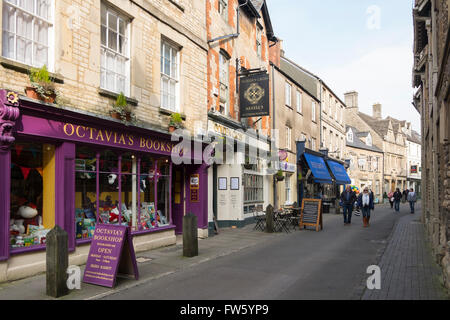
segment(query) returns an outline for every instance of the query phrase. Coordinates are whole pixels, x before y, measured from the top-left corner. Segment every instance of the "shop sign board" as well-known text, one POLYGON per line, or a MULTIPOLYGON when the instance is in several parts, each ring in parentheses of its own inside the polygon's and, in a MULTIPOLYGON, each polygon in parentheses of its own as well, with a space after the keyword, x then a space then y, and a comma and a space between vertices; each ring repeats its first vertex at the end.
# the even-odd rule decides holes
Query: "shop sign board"
POLYGON ((84 274, 83 282, 111 288, 115 286, 117 274, 129 275, 133 275, 137 281, 139 277, 136 258, 131 237, 131 233, 127 226, 103 224, 97 224, 92 241, 84 274))
POLYGON ((199 174, 192 174, 190 177, 190 201, 193 202, 198 202, 200 201, 199 196, 199 186, 200 188, 199 179, 199 174))
POLYGON ((275 168, 276 170, 280 170, 284 172, 288 172, 295 173, 296 171, 296 165, 285 161, 278 161, 280 162, 275 162, 275 168))
POLYGON ((303 199, 302 204, 300 222, 300 229, 307 227, 305 226, 310 226, 315 227, 317 232, 319 231, 319 225, 321 230, 323 229, 322 212, 321 207, 322 209, 322 200, 318 199, 303 199))
POLYGON ((240 78, 240 96, 239 94, 240 102, 240 112, 241 118, 268 116, 270 115, 270 110, 269 105, 270 101, 269 96, 269 75, 266 73, 259 73, 240 78))

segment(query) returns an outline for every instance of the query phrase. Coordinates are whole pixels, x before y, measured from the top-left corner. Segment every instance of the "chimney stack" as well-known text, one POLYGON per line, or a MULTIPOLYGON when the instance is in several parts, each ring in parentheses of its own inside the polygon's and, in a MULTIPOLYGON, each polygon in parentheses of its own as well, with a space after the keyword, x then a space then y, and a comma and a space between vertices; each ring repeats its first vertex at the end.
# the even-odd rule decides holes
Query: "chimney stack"
POLYGON ((282 48, 283 40, 279 39, 278 38, 278 42, 271 47, 269 47, 269 59, 275 66, 280 67, 280 63, 281 57, 284 57, 284 51, 282 48))
POLYGON ((355 108, 357 112, 358 110, 358 92, 354 91, 352 91, 344 94, 345 98, 345 102, 347 109, 355 108))
POLYGON ((382 118, 382 105, 379 103, 375 103, 373 106, 373 118, 375 118, 377 120, 381 120, 382 118))

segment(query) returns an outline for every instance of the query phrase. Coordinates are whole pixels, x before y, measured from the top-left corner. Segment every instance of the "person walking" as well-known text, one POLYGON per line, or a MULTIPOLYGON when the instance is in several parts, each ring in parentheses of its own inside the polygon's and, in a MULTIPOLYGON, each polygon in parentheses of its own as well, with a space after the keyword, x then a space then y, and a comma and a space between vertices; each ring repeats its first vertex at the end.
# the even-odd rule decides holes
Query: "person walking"
POLYGON ((369 227, 369 223, 371 214, 371 210, 374 210, 374 201, 373 192, 370 192, 368 188, 366 187, 363 192, 363 193, 359 195, 358 200, 358 206, 361 208, 363 217, 363 224, 364 228, 369 227))
POLYGON ((354 192, 350 189, 352 188, 348 184, 344 192, 342 192, 341 197, 340 197, 343 208, 344 221, 344 225, 349 225, 351 224, 352 212, 354 204, 356 200, 356 196, 354 192))
POLYGON ((417 202, 417 197, 415 192, 414 192, 413 188, 411 188, 409 194, 408 192, 407 200, 410 204, 411 214, 414 214, 415 212, 414 208, 415 204, 416 200, 417 202))
POLYGON ((400 208, 400 203, 402 198, 402 194, 399 188, 397 188, 393 195, 394 201, 395 212, 399 212, 400 208))
POLYGON ((390 203, 391 209, 393 209, 394 200, 393 196, 393 192, 392 191, 388 194, 388 198, 390 203))

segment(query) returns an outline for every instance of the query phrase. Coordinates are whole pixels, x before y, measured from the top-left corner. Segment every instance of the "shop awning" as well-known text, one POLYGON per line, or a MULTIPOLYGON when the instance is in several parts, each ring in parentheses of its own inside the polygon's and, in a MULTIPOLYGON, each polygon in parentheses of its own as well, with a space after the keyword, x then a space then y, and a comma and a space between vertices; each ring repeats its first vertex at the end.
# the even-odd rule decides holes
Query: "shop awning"
POLYGON ((315 183, 321 183, 332 184, 332 179, 330 175, 324 160, 322 157, 314 155, 308 153, 304 153, 305 158, 314 178, 315 183))
POLYGON ((335 178, 336 182, 338 185, 342 185, 351 184, 351 180, 348 175, 343 165, 337 162, 331 160, 327 160, 327 163, 335 178))

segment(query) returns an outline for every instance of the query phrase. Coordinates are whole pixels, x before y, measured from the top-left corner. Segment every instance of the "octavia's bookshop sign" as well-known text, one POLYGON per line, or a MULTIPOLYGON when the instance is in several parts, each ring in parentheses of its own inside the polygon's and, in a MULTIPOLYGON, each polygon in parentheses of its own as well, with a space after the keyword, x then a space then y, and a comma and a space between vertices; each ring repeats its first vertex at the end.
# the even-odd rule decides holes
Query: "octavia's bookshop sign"
POLYGON ((138 280, 138 272, 136 259, 131 237, 131 231, 125 226, 102 224, 97 224, 91 245, 84 275, 83 282, 109 287, 114 287, 117 274, 132 275, 138 280))
POLYGON ((262 116, 270 116, 269 99, 269 75, 266 73, 261 73, 242 77, 240 79, 240 112, 241 118, 255 117, 262 116))

